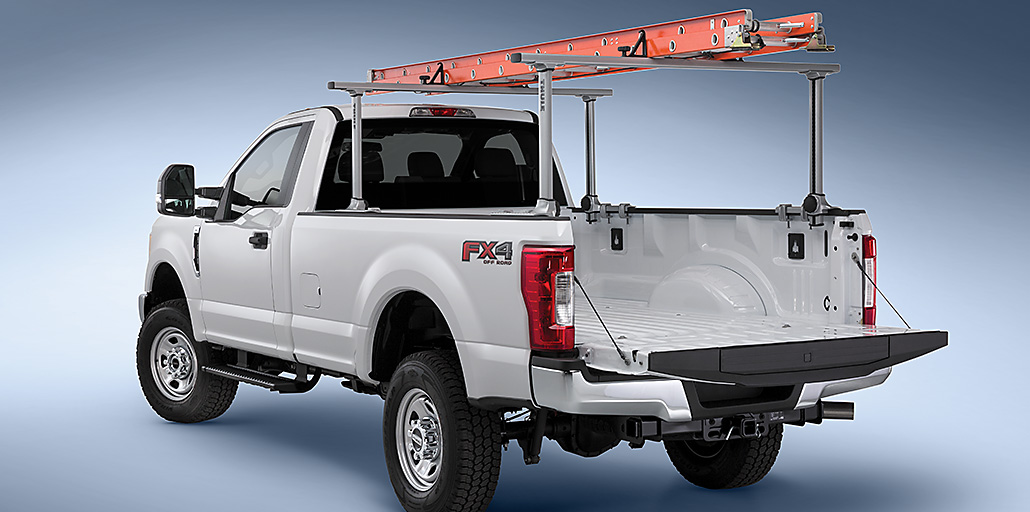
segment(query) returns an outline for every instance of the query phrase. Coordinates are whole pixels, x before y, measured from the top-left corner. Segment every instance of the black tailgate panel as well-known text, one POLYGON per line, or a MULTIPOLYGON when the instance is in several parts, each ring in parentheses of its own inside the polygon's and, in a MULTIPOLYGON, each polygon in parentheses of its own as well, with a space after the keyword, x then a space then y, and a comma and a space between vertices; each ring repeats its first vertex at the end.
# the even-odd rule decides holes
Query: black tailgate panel
POLYGON ((719 348, 684 350, 652 353, 649 357, 649 370, 675 376, 717 382, 727 382, 750 386, 777 386, 860 377, 882 368, 894 365, 925 354, 947 345, 947 331, 925 331, 824 340, 818 340, 719 348))
POLYGON ((867 338, 851 338, 802 343, 748 346, 721 350, 721 370, 726 373, 748 375, 831 368, 873 363, 888 358, 890 354, 889 340, 885 337, 878 336, 867 338))

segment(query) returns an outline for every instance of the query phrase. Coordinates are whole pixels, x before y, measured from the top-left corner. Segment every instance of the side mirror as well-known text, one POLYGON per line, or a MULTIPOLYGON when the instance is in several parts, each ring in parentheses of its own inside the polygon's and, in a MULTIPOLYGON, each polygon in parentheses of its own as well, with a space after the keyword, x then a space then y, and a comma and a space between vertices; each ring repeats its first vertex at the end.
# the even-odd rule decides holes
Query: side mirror
POLYGON ((176 216, 193 216, 195 212, 195 205, 194 166, 186 164, 172 164, 165 169, 161 175, 158 185, 158 202, 157 209, 160 214, 176 216))

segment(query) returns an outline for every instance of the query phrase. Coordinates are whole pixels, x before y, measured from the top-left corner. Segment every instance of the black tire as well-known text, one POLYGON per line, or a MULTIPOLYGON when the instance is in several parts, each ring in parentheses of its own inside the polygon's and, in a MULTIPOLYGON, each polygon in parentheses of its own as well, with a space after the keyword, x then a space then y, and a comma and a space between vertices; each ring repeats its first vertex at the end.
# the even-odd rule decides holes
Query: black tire
POLYGON ((665 448, 674 466, 685 479, 698 486, 710 489, 727 489, 747 486, 757 483, 770 471, 776 460, 781 444, 783 432, 782 423, 769 427, 769 432, 760 438, 710 442, 702 441, 670 440, 664 441, 665 448))
POLYGON ((137 346, 137 371, 142 390, 149 404, 157 414, 166 420, 183 423, 194 423, 208 420, 218 417, 228 409, 234 399, 238 386, 236 381, 201 371, 201 367, 212 363, 214 355, 208 344, 197 342, 194 338, 186 300, 177 299, 164 302, 153 309, 144 321, 139 334, 137 346), (192 368, 188 378, 190 388, 186 390, 187 385, 183 385, 179 391, 182 396, 168 396, 176 391, 158 380, 167 367, 161 368, 160 355, 154 345, 169 346, 190 356, 184 358, 192 368))
MULTIPOLYGON (((388 472, 395 492, 403 507, 409 512, 482 511, 489 505, 495 491, 500 471, 502 435, 502 422, 500 414, 473 407, 469 403, 457 354, 450 351, 425 351, 410 355, 402 361, 392 377, 384 406, 384 448, 388 472), (430 426, 439 442, 438 458, 425 458, 437 461, 434 479, 426 488, 420 489, 412 477, 406 476, 405 471, 413 471, 407 459, 402 461, 402 457, 412 457, 410 450, 398 446, 398 417, 411 396, 422 396, 427 395, 439 421, 439 429, 430 426)), ((406 430, 413 416, 402 425, 406 430)))

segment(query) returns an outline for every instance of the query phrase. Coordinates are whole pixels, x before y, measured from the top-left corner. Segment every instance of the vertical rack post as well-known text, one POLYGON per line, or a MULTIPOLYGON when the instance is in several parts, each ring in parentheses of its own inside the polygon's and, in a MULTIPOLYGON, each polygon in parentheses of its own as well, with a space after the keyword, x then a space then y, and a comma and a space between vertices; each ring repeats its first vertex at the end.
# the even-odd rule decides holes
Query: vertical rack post
POLYGON ((596 181, 595 120, 595 106, 596 98, 589 96, 582 96, 585 106, 585 156, 586 178, 586 194, 580 206, 585 210, 588 222, 595 221, 599 203, 596 190, 596 181))
POLYGON ((538 110, 539 114, 539 196, 534 212, 538 215, 553 216, 558 212, 553 195, 553 180, 552 157, 553 150, 552 139, 552 75, 553 69, 541 65, 537 65, 539 100, 538 110))
POLYGON ((813 225, 819 225, 818 216, 833 208, 826 200, 824 191, 823 174, 823 82, 828 73, 824 71, 808 71, 803 73, 809 81, 810 111, 810 192, 803 202, 803 214, 810 216, 813 225))
POLYGON ((820 76, 815 78, 809 78, 810 86, 810 145, 810 194, 824 195, 823 186, 823 83, 824 77, 820 76))
POLYGON ((363 171, 362 167, 363 155, 362 126, 362 93, 357 91, 350 91, 352 107, 351 140, 352 174, 351 180, 352 190, 352 198, 347 209, 354 210, 367 210, 367 203, 363 197, 363 171))

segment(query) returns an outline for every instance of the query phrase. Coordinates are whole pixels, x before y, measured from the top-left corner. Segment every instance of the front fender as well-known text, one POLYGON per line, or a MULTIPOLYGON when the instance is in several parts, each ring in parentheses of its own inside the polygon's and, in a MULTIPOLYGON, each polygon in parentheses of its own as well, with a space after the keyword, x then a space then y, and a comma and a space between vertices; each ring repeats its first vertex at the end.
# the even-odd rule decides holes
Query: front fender
POLYGON ((153 291, 154 277, 160 264, 168 264, 176 273, 188 303, 195 336, 199 339, 204 339, 204 326, 200 309, 200 304, 202 295, 200 281, 193 267, 193 239, 194 227, 198 225, 196 218, 185 218, 162 216, 155 221, 151 234, 149 256, 145 275, 144 290, 147 294, 153 291))

